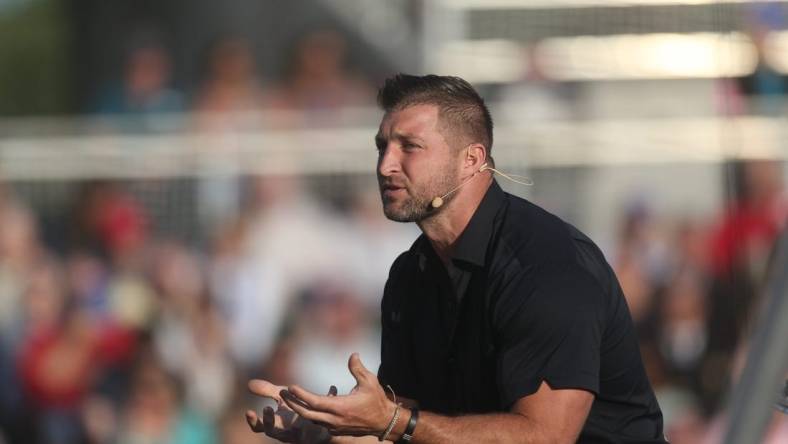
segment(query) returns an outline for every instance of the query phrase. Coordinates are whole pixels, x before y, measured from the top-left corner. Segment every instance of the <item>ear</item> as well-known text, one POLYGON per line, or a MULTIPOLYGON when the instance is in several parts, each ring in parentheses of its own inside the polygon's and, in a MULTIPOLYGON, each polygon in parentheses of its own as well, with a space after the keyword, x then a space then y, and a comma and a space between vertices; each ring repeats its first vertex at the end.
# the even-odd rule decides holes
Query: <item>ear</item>
POLYGON ((463 162, 463 167, 468 170, 470 175, 479 171, 487 161, 487 149, 481 143, 473 143, 468 146, 466 150, 465 158, 463 162))

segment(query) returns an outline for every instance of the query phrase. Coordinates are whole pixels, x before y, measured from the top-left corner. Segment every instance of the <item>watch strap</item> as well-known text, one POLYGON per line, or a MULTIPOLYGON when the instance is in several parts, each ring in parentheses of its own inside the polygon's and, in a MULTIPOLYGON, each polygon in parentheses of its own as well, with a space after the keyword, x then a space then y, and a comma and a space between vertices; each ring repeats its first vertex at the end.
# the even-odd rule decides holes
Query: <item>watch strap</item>
POLYGON ((404 444, 409 443, 412 439, 414 431, 418 422, 419 412, 418 408, 415 407, 411 409, 411 415, 402 436, 395 444, 404 444))

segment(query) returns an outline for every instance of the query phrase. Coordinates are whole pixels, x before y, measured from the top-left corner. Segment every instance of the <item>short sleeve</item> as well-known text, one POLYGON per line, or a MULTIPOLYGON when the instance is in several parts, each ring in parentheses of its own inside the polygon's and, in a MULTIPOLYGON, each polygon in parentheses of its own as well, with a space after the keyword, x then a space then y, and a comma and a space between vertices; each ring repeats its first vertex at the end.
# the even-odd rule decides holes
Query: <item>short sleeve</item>
POLYGON ((598 394, 600 367, 600 347, 604 324, 605 297, 604 292, 593 277, 579 266, 571 265, 533 271, 519 275, 499 298, 494 321, 498 345, 497 364, 499 391, 505 405, 510 406, 519 399, 537 391, 543 380, 555 389, 582 389, 598 394))

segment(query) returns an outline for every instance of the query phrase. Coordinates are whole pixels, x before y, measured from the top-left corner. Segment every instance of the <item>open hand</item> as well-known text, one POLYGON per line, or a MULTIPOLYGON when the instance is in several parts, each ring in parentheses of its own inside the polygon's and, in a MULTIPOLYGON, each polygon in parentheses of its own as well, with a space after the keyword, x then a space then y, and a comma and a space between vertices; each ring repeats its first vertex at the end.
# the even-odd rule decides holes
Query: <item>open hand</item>
POLYGON ((348 395, 340 396, 322 396, 314 394, 298 386, 291 386, 286 390, 280 392, 280 397, 289 408, 302 417, 310 420, 327 428, 332 435, 339 435, 362 436, 369 435, 380 436, 389 424, 396 408, 396 404, 388 399, 376 376, 364 367, 357 353, 353 353, 349 359, 348 366, 351 374, 356 379, 357 385, 348 395))
MULTIPOLYGON (((320 443, 329 442, 331 437, 326 428, 305 419, 288 407, 280 395, 281 392, 286 391, 287 387, 275 385, 267 381, 258 379, 249 381, 248 386, 251 392, 260 396, 275 400, 277 404, 276 410, 268 406, 263 410, 262 421, 254 410, 247 410, 246 419, 252 430, 258 433, 264 433, 268 436, 286 443, 320 443)), ((327 396, 336 396, 337 388, 332 385, 327 396)))

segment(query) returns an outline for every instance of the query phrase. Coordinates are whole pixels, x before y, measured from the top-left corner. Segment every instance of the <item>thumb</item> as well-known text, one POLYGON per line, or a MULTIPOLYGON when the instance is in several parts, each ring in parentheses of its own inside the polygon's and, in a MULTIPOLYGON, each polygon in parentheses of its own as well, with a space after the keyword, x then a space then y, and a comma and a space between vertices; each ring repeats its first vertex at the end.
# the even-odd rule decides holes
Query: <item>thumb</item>
POLYGON ((364 366, 361 361, 358 353, 353 353, 350 357, 348 363, 348 367, 350 372, 353 376, 359 386, 363 384, 368 384, 371 373, 364 366))
POLYGON ((275 385, 267 381, 258 379, 249 380, 248 387, 253 394, 275 400, 278 404, 282 404, 282 400, 279 394, 282 389, 286 389, 286 387, 275 385))

